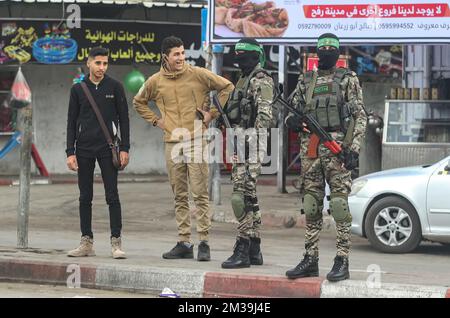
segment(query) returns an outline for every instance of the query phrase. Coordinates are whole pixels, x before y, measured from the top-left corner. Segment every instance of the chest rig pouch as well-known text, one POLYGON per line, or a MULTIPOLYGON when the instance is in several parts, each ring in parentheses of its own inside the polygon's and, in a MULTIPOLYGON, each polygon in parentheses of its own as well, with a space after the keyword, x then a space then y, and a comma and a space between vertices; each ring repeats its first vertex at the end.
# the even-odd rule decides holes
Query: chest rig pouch
MULTIPOLYGON (((332 79, 327 81, 324 83, 316 83, 311 101, 305 108, 305 111, 312 114, 323 128, 327 131, 342 131, 345 133, 347 129, 346 118, 349 114, 344 109, 345 107, 342 92, 340 86, 341 81, 348 71, 347 69, 338 68, 335 73, 332 79)), ((313 73, 308 71, 305 75, 305 84, 307 89, 311 83, 313 73)))
POLYGON ((248 96, 248 91, 250 86, 250 82, 253 77, 258 73, 262 72, 270 76, 268 72, 263 69, 255 69, 246 77, 242 77, 239 79, 231 96, 227 103, 225 111, 229 120, 231 125, 236 125, 245 129, 253 127, 256 119, 257 111, 255 108, 255 104, 252 96, 248 96))

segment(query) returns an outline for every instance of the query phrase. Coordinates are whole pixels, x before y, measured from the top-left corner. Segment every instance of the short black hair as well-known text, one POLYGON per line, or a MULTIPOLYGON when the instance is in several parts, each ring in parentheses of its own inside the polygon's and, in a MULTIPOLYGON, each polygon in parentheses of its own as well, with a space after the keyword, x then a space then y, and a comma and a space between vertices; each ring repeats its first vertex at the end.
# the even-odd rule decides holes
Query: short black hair
POLYGON ((183 41, 179 38, 174 36, 170 36, 163 39, 161 47, 161 51, 162 53, 167 55, 169 54, 171 49, 175 47, 179 47, 184 46, 184 45, 183 41))
POLYGON ((95 47, 91 49, 88 56, 90 58, 95 58, 97 56, 108 56, 109 54, 109 50, 105 48, 101 47, 95 47))

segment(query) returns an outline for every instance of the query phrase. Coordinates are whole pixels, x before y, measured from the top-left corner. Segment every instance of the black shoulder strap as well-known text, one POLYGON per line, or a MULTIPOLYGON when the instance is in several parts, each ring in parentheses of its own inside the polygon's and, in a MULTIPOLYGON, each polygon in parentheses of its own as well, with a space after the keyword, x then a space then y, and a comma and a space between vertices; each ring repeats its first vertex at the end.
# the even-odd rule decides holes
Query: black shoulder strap
POLYGON ((334 74, 333 79, 333 93, 336 93, 339 100, 341 97, 341 92, 340 94, 341 88, 341 83, 343 79, 346 75, 351 73, 351 71, 349 69, 345 68, 337 68, 334 74))
POLYGON ((351 73, 352 72, 348 69, 344 68, 337 68, 334 75, 333 80, 338 84, 340 84, 342 80, 345 76, 346 75, 351 73))
POLYGON ((318 74, 317 70, 312 72, 312 77, 308 84, 305 85, 306 89, 305 101, 306 105, 310 104, 311 101, 314 93, 314 89, 316 85, 318 74))
POLYGON ((81 82, 80 84, 93 110, 96 115, 103 132, 108 144, 112 146, 112 139, 110 135, 104 120, 96 103, 85 82, 81 82))

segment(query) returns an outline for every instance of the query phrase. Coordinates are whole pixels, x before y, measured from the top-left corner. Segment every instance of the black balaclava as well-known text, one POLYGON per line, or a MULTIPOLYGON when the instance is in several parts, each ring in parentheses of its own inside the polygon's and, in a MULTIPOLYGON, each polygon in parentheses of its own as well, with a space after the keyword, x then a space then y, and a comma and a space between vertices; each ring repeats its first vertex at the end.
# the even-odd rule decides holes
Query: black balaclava
MULTIPOLYGON (((243 51, 245 52, 234 56, 235 61, 238 65, 242 72, 244 76, 248 76, 260 61, 260 53, 256 51, 243 51)), ((245 39, 241 39, 238 43, 246 43, 253 44, 259 46, 259 44, 255 39, 249 38, 243 38, 245 39)))
POLYGON ((325 33, 319 37, 318 41, 317 50, 317 54, 319 59, 318 68, 321 70, 329 70, 335 66, 338 60, 340 52, 339 51, 339 40, 337 36, 331 33, 325 33), (327 50, 319 50, 320 47, 325 45, 333 47, 333 49, 327 50), (331 41, 325 41, 327 39, 331 39, 331 41), (336 45, 336 41, 332 40, 338 40, 336 45), (328 44, 327 42, 332 42, 328 44))

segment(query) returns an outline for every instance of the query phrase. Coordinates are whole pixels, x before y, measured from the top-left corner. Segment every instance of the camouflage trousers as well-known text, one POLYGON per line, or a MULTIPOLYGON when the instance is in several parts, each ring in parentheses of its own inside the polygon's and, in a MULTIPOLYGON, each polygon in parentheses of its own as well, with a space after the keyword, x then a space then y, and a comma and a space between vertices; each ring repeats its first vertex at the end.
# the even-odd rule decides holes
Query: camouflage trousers
POLYGON ((248 238, 253 237, 260 238, 261 216, 257 199, 256 190, 257 179, 261 172, 261 163, 234 163, 232 170, 233 191, 243 193, 245 197, 247 197, 252 204, 252 212, 248 212, 239 223, 238 228, 238 237, 248 238))
MULTIPOLYGON (((320 233, 322 229, 323 220, 320 219, 315 221, 308 221, 308 219, 306 223, 305 242, 305 255, 309 255, 319 257, 319 239, 320 233)), ((351 222, 349 223, 343 222, 345 223, 336 223, 337 238, 336 243, 337 252, 336 255, 341 256, 348 257, 351 243, 351 235, 350 230, 351 226, 351 222)))
MULTIPOLYGON (((310 194, 318 201, 318 213, 317 217, 306 217, 305 254, 318 256, 319 250, 318 244, 323 222, 322 218, 323 204, 323 199, 325 195, 325 180, 330 188, 331 198, 336 197, 344 198, 346 202, 351 189, 351 172, 346 170, 338 158, 320 145, 318 158, 312 159, 307 157, 305 149, 303 151, 301 166, 304 194, 310 194)), ((337 255, 347 257, 349 253, 351 242, 351 216, 347 211, 348 217, 344 220, 336 220, 336 227, 337 237, 336 241, 337 255)))

